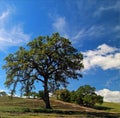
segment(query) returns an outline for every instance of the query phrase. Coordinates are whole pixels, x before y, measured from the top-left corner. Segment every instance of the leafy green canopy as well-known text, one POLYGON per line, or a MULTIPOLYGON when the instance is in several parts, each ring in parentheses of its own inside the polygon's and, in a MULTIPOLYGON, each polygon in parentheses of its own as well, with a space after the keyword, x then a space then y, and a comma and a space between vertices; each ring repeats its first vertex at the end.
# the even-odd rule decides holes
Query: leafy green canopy
POLYGON ((29 92, 34 86, 35 81, 41 81, 43 84, 43 86, 48 86, 48 89, 51 85, 57 85, 61 84, 65 86, 68 82, 67 81, 68 78, 78 79, 78 77, 82 77, 80 71, 83 67, 83 66, 82 62, 83 58, 82 54, 77 51, 71 44, 71 42, 67 39, 63 37, 61 37, 57 32, 50 37, 48 36, 41 36, 33 40, 27 44, 27 48, 20 47, 18 51, 13 54, 9 54, 5 59, 6 63, 2 68, 6 70, 7 78, 5 82, 5 83, 7 87, 13 86, 12 93, 16 92, 15 91, 15 89, 17 85, 17 83, 21 83, 22 87, 21 86, 21 90, 25 91, 24 89, 29 92))
POLYGON ((97 103, 102 104, 103 102, 103 97, 101 96, 96 94, 95 92, 96 88, 94 87, 89 86, 91 85, 86 85, 79 87, 77 91, 76 92, 76 98, 75 99, 77 103, 81 105, 88 106, 92 107, 93 106, 97 103))
POLYGON ((76 103, 80 105, 91 107, 94 107, 96 103, 101 104, 103 103, 103 97, 99 95, 98 96, 95 92, 96 88, 94 87, 89 86, 91 85, 83 85, 85 86, 80 86, 76 91, 72 91, 70 92, 69 90, 65 89, 57 90, 54 92, 54 96, 58 99, 66 102, 71 102, 76 103))

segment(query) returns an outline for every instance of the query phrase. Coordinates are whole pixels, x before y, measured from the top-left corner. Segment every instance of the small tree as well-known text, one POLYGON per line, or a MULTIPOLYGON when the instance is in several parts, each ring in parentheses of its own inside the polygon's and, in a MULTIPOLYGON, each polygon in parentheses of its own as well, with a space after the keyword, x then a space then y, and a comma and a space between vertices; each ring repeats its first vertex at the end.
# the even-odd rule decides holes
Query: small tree
POLYGON ((99 104, 103 103, 103 97, 99 95, 98 96, 95 92, 95 87, 91 87, 90 85, 87 85, 79 87, 77 91, 76 92, 76 102, 81 105, 92 107, 97 103, 101 103, 99 104))
POLYGON ((76 104, 76 100, 77 94, 76 96, 76 91, 71 91, 70 94, 70 102, 75 102, 76 104))
MULTIPOLYGON (((78 79, 78 77, 82 77, 80 71, 83 67, 83 66, 82 62, 83 58, 82 54, 80 53, 74 48, 69 40, 63 37, 61 37, 57 32, 50 37, 48 36, 41 36, 35 39, 27 44, 28 48, 24 49, 26 48, 21 47, 16 53, 8 55, 5 59, 6 63, 2 68, 6 70, 7 78, 5 84, 9 87, 13 86, 12 94, 14 93, 17 85, 17 83, 22 83, 20 84, 27 86, 23 83, 29 80, 29 87, 33 87, 31 86, 34 85, 35 81, 39 81, 42 82, 44 89, 44 100, 46 107, 47 108, 51 108, 49 98, 49 88, 51 83, 54 83, 56 85, 61 84, 65 86, 68 84, 67 80, 71 78, 74 79, 78 79)), ((28 87, 27 90, 29 90, 28 87)))
POLYGON ((57 90, 55 91, 54 91, 53 95, 55 98, 60 100, 60 94, 61 90, 57 90))
POLYGON ((57 98, 58 99, 66 102, 70 102, 70 91, 69 91, 66 89, 62 89, 55 91, 54 94, 57 98))
POLYGON ((1 91, 0 94, 0 96, 6 96, 7 95, 5 91, 1 91))
POLYGON ((35 92, 31 92, 31 97, 35 98, 33 99, 38 98, 38 93, 34 91, 35 92))
POLYGON ((96 103, 101 104, 103 103, 103 96, 97 95, 96 98, 96 103))
POLYGON ((38 97, 42 99, 44 99, 44 92, 45 91, 41 90, 38 92, 38 97))
POLYGON ((63 89, 60 94, 60 100, 67 102, 70 102, 70 93, 67 89, 63 89))

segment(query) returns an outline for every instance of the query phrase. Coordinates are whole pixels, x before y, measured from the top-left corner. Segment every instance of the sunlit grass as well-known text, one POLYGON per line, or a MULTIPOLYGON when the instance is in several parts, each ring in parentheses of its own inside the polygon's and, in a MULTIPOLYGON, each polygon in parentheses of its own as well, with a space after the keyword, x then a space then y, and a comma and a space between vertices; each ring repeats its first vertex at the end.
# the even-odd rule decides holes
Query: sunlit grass
POLYGON ((101 111, 102 109, 105 110, 107 112, 116 112, 120 113, 120 103, 115 103, 109 102, 105 102, 101 105, 96 105, 99 106, 99 110, 101 107, 101 111))
POLYGON ((106 102, 102 104, 104 105, 97 105, 95 109, 85 107, 70 103, 68 103, 60 101, 53 99, 50 100, 53 109, 51 110, 46 110, 44 106, 45 106, 43 100, 38 99, 34 99, 16 98, 11 99, 8 97, 0 97, 0 118, 49 118, 62 118, 60 117, 67 118, 91 118, 89 117, 94 118, 92 117, 96 118, 102 115, 102 117, 107 116, 113 117, 112 116, 117 118, 119 116, 120 118, 120 102, 119 104, 115 103, 108 103, 106 102), (113 111, 114 113, 114 114, 112 113, 113 111))

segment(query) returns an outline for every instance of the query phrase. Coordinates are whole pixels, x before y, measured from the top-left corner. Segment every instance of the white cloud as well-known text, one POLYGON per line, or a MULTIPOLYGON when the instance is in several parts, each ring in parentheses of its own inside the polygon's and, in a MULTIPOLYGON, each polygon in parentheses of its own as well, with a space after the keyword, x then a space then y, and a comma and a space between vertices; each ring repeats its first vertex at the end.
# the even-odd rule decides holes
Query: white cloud
POLYGON ((120 104, 120 91, 111 91, 108 89, 102 89, 104 90, 100 90, 96 92, 97 94, 103 96, 104 97, 104 101, 109 102, 117 102, 118 103, 119 102, 120 104))
POLYGON ((55 32, 59 32, 63 37, 68 38, 70 37, 68 33, 67 32, 68 27, 65 17, 60 16, 58 17, 59 16, 54 16, 55 19, 52 20, 54 21, 52 25, 55 31, 55 32))
POLYGON ((54 22, 53 25, 53 26, 55 29, 56 30, 60 32, 65 32, 66 26, 66 22, 65 17, 57 17, 54 22))
POLYGON ((101 15, 102 12, 110 10, 120 11, 120 1, 117 1, 115 4, 103 6, 99 7, 99 9, 94 13, 95 17, 97 14, 98 16, 101 15))
POLYGON ((112 47, 109 46, 105 44, 101 44, 103 45, 98 46, 96 50, 88 50, 87 52, 83 52, 84 58, 83 62, 84 66, 84 69, 87 70, 92 69, 90 68, 100 67, 104 70, 111 69, 120 69, 120 54, 119 49, 112 47))
POLYGON ((15 46, 19 45, 28 41, 30 37, 28 36, 30 35, 24 34, 23 29, 19 26, 15 26, 10 30, 4 29, 0 29, 0 46, 4 47, 3 46, 5 47, 10 46, 15 46))
POLYGON ((118 40, 119 43, 120 33, 119 34, 120 30, 120 25, 112 26, 105 27, 104 25, 94 25, 88 28, 82 28, 76 32, 73 36, 70 36, 72 40, 73 43, 76 44, 82 44, 79 42, 81 42, 85 40, 95 40, 100 38, 104 38, 105 35, 105 37, 107 36, 111 36, 109 40, 109 41, 113 41, 113 39, 114 37, 114 40, 118 40))
POLYGON ((0 16, 0 21, 5 19, 10 13, 10 12, 9 8, 7 11, 3 12, 0 16))
POLYGON ((119 41, 120 37, 120 25, 118 25, 113 28, 113 32, 117 33, 116 34, 115 37, 116 35, 116 39, 117 37, 119 41))
POLYGON ((4 90, 0 90, 0 92, 6 92, 4 90))
POLYGON ((90 27, 91 28, 85 29, 85 28, 80 30, 80 32, 79 30, 77 34, 76 32, 76 35, 71 38, 75 40, 77 39, 80 39, 86 37, 97 37, 101 36, 105 34, 105 28, 102 26, 96 26, 94 25, 90 27))
POLYGON ((116 31, 120 31, 120 25, 118 25, 113 29, 116 31))
POLYGON ((86 30, 82 29, 73 37, 73 39, 77 39, 83 37, 84 37, 85 33, 85 31, 86 30))
POLYGON ((9 17, 12 12, 12 11, 11 9, 7 9, 7 10, 1 13, 0 16, 0 50, 5 50, 3 49, 11 46, 18 46, 22 44, 27 42, 30 38, 30 35, 24 33, 23 28, 22 29, 21 25, 18 24, 16 25, 13 24, 13 27, 8 29, 7 26, 9 26, 10 20, 9 22, 9 17))
POLYGON ((0 92, 4 92, 8 93, 8 90, 6 89, 1 89, 0 87, 0 92))

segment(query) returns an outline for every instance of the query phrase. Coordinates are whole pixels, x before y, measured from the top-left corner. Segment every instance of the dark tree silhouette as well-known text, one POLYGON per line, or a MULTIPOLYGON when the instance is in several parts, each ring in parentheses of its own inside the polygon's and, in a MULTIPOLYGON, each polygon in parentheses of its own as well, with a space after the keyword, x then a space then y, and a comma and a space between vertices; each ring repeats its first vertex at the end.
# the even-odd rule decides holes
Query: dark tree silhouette
POLYGON ((34 85, 35 81, 39 81, 42 82, 44 89, 44 101, 46 105, 46 108, 51 108, 49 98, 49 87, 52 83, 58 85, 58 83, 63 85, 66 86, 68 82, 67 83, 68 78, 77 79, 79 78, 77 77, 82 77, 80 71, 83 67, 83 66, 82 62, 83 58, 82 54, 77 51, 71 44, 71 42, 67 39, 63 37, 62 37, 57 33, 56 33, 51 36, 41 36, 35 39, 28 43, 26 48, 20 47, 20 48, 17 52, 13 54, 9 54, 5 59, 6 63, 2 68, 6 70, 7 78, 5 83, 7 87, 13 87, 12 91, 12 95, 15 91, 15 89, 17 85, 17 83, 21 83, 22 85, 26 85, 27 90, 34 85), (28 81, 28 84, 24 84, 27 83, 28 81))

